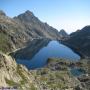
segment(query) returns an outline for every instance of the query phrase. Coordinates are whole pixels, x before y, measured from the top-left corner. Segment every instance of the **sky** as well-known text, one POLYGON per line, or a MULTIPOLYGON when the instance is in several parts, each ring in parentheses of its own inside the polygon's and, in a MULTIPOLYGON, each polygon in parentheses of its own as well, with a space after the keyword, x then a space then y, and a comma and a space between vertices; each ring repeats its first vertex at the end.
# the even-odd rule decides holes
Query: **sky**
POLYGON ((60 31, 62 29, 66 30, 67 33, 70 33, 82 28, 87 25, 90 25, 90 0, 0 0, 0 9, 4 11, 8 16, 13 17, 25 12, 27 10, 29 10, 33 12, 35 16, 39 18, 41 21, 46 22, 51 26, 52 26, 60 31))

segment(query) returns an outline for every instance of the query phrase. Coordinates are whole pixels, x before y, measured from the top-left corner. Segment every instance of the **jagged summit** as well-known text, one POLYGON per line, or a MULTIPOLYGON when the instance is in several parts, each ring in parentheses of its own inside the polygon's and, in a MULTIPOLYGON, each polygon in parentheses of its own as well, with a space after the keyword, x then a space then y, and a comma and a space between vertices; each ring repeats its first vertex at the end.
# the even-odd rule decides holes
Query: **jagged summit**
POLYGON ((47 24, 46 24, 38 19, 31 11, 27 10, 27 11, 21 14, 14 18, 14 20, 21 21, 19 22, 23 23, 23 27, 25 24, 25 28, 30 29, 28 31, 32 30, 31 31, 30 34, 31 32, 31 36, 33 32, 33 35, 37 36, 38 35, 40 37, 46 37, 44 38, 48 37, 46 38, 52 38, 57 39, 58 38, 59 40, 60 36, 58 32, 55 28, 52 27, 47 24))
POLYGON ((34 15, 33 12, 32 12, 28 10, 27 11, 26 10, 24 14, 32 15, 33 16, 34 15))
POLYGON ((33 22, 35 22, 39 20, 33 13, 34 12, 32 12, 28 10, 23 13, 18 15, 19 16, 14 17, 14 19, 18 19, 22 22, 30 22, 28 23, 33 22))
POLYGON ((25 17, 29 17, 34 16, 33 12, 32 12, 29 10, 25 11, 25 12, 18 15, 17 17, 24 16, 25 17))
POLYGON ((0 15, 6 16, 7 15, 3 12, 5 11, 0 10, 0 15))

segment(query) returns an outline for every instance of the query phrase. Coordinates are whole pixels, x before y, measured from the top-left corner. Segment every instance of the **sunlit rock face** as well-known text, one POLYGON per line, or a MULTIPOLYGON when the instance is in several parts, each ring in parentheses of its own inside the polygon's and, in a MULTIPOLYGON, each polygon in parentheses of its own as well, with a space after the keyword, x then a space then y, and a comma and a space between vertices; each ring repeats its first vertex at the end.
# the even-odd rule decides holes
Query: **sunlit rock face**
POLYGON ((16 87, 20 90, 27 90, 33 87, 30 85, 35 85, 36 87, 36 84, 35 84, 33 75, 26 69, 27 68, 21 65, 17 65, 15 61, 15 59, 14 61, 11 57, 0 52, 0 88, 5 87, 16 87))

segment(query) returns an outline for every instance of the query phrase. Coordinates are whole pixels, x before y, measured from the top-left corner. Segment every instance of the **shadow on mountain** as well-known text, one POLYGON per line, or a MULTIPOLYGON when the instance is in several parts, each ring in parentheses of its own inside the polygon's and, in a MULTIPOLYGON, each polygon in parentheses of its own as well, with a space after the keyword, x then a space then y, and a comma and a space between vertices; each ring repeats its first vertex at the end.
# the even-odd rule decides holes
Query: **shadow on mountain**
POLYGON ((28 46, 13 53, 11 55, 16 59, 29 60, 33 58, 43 47, 47 46, 50 40, 48 39, 41 39, 37 40, 33 40, 32 42, 30 42, 28 46))

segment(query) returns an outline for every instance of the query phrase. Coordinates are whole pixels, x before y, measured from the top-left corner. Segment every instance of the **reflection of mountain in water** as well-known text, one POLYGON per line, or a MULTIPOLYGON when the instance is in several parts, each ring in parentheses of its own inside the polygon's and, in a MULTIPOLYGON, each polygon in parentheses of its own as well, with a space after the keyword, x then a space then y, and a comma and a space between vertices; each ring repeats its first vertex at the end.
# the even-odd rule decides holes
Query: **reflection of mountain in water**
POLYGON ((48 45, 48 44, 50 40, 48 39, 41 39, 37 40, 33 40, 28 46, 24 48, 19 50, 13 54, 14 58, 16 58, 24 60, 28 60, 32 59, 37 52, 39 52, 40 49, 48 45))
POLYGON ((71 50, 71 49, 65 46, 57 41, 53 40, 54 41, 51 41, 47 39, 40 39, 38 40, 34 40, 29 44, 28 45, 26 48, 19 50, 16 52, 15 52, 13 56, 17 59, 16 60, 17 63, 25 65, 28 69, 33 69, 42 67, 46 65, 47 63, 47 59, 51 57, 52 59, 52 57, 57 58, 63 58, 71 60, 76 60, 80 59, 79 55, 78 55, 71 50))

